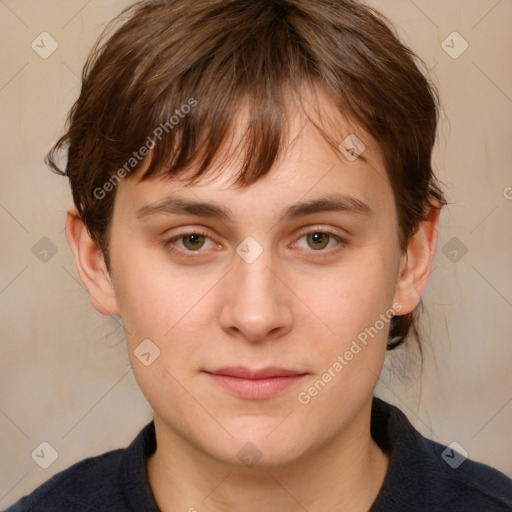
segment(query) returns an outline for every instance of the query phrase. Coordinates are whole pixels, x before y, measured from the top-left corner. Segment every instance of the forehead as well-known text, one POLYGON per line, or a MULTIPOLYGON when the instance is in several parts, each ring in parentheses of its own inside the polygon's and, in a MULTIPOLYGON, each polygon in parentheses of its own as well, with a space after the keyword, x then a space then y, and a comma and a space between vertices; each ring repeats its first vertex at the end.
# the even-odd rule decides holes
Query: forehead
POLYGON ((146 165, 133 176, 119 183, 115 202, 125 210, 126 206, 134 217, 146 207, 158 203, 171 195, 198 202, 208 199, 224 205, 226 211, 238 216, 243 212, 256 212, 271 211, 278 215, 300 200, 305 201, 335 193, 345 194, 366 205, 378 216, 394 210, 393 196, 378 144, 367 132, 346 117, 339 115, 331 99, 323 89, 317 88, 313 94, 304 93, 299 107, 295 101, 295 96, 290 96, 288 104, 286 133, 281 154, 268 174, 247 187, 234 186, 234 181, 241 168, 248 105, 241 104, 227 144, 221 149, 207 172, 195 184, 188 184, 187 179, 196 169, 192 167, 178 178, 160 176, 141 181, 146 165))

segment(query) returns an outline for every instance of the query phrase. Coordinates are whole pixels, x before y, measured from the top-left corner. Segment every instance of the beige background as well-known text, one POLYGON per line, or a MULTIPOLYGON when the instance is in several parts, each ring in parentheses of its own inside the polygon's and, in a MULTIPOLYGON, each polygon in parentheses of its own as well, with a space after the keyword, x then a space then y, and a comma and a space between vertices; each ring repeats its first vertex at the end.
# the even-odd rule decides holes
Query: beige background
MULTIPOLYGON (((121 329, 114 319, 103 317, 93 310, 78 277, 63 231, 65 210, 71 198, 66 180, 46 170, 42 158, 62 131, 67 111, 79 93, 81 68, 89 50, 104 23, 128 3, 120 0, 0 0, 0 22, 2 49, 0 85, 2 168, 0 175, 0 327, 2 335, 0 365, 0 507, 4 508, 62 469, 83 458, 127 445, 152 414, 136 385, 126 356, 121 329), (58 49, 45 60, 30 47, 31 43, 45 30, 58 42, 58 49), (48 469, 41 469, 30 455, 45 440, 58 452, 58 457, 48 469), (58 252, 44 263, 33 254, 32 248, 43 237, 50 239, 58 252)), ((401 407, 418 429, 427 436, 445 444, 456 441, 476 460, 489 463, 512 477, 511 437, 512 415, 511 337, 512 319, 511 223, 512 203, 512 141, 511 1, 489 0, 373 0, 373 4, 392 19, 404 39, 424 59, 441 94, 444 110, 435 165, 444 183, 451 204, 444 212, 434 270, 424 298, 429 312, 424 333, 430 340, 422 379, 412 364, 408 378, 398 379, 385 370, 378 394, 401 407), (441 43, 455 30, 470 44, 467 50, 455 60, 444 51, 441 43), (467 246, 467 253, 457 262, 450 261, 447 243, 467 246)), ((448 40, 456 52, 461 42, 448 40)), ((391 366, 400 370, 403 358, 391 366)))

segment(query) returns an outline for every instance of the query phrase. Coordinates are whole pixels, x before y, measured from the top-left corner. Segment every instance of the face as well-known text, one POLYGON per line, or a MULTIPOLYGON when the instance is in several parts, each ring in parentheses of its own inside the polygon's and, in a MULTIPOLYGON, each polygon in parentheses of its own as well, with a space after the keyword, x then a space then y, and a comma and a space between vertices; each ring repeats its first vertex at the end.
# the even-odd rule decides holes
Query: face
POLYGON ((162 178, 141 182, 133 177, 119 182, 113 214, 110 247, 112 288, 118 313, 123 319, 128 351, 135 376, 154 412, 156 425, 203 453, 226 463, 240 464, 240 449, 251 442, 263 456, 260 462, 271 465, 284 464, 312 452, 354 427, 363 407, 369 403, 383 365, 391 313, 404 314, 417 304, 405 304, 396 286, 404 263, 398 245, 397 219, 392 192, 375 142, 362 131, 342 132, 341 141, 351 132, 365 143, 364 157, 350 161, 340 151, 334 151, 312 125, 296 112, 288 150, 268 175, 246 189, 235 188, 231 183, 238 169, 236 159, 228 162, 219 174, 188 187, 182 180, 162 178), (215 205, 182 211, 185 202, 215 205), (338 208, 314 201, 328 198, 346 207, 338 208), (299 206, 312 201, 309 209, 299 206))

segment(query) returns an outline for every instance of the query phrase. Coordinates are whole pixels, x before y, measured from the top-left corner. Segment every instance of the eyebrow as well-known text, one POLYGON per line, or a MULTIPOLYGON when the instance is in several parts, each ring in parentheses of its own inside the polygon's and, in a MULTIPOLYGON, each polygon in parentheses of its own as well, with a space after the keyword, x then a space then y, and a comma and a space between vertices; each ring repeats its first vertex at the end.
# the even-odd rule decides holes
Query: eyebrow
MULTIPOLYGON (((189 200, 175 197, 168 197, 160 201, 141 207, 136 213, 136 219, 143 220, 158 214, 175 214, 217 218, 224 221, 233 222, 235 216, 228 208, 221 204, 213 202, 205 202, 189 200)), ((352 196, 344 194, 331 194, 313 199, 293 204, 286 209, 280 219, 293 219, 321 212, 334 211, 342 212, 369 217, 374 214, 373 210, 364 202, 352 196)))

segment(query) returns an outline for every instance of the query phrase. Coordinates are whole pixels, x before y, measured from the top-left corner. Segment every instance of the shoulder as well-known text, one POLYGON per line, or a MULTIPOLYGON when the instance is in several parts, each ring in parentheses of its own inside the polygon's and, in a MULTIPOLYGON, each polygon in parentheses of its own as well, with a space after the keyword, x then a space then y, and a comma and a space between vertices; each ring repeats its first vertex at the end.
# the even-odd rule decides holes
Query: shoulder
POLYGON ((7 510, 7 512, 41 512, 62 510, 99 511, 107 504, 122 503, 123 497, 117 481, 123 455, 125 449, 117 449, 95 457, 90 457, 76 463, 64 470, 56 474, 28 495, 24 497, 7 510))
POLYGON ((491 512, 512 511, 512 480, 504 474, 487 465, 467 458, 462 447, 447 446, 427 438, 419 433, 400 409, 375 397, 372 410, 372 434, 376 442, 390 456, 388 472, 383 485, 371 512, 378 512, 390 510, 407 510, 411 512, 441 511, 452 512, 491 512))
POLYGON ((147 512, 159 512, 151 491, 146 472, 146 459, 154 452, 156 445, 154 422, 150 421, 138 434, 128 447, 110 451, 101 455, 87 458, 58 473, 28 495, 21 499, 5 512, 55 512, 59 511, 102 512, 118 512, 128 510, 143 510, 147 512))
POLYGON ((428 462, 428 473, 431 478, 432 500, 442 506, 444 510, 463 511, 512 511, 512 480, 504 474, 488 465, 466 458, 466 454, 452 446, 447 446, 428 439, 423 438, 425 450, 424 462, 428 462))

